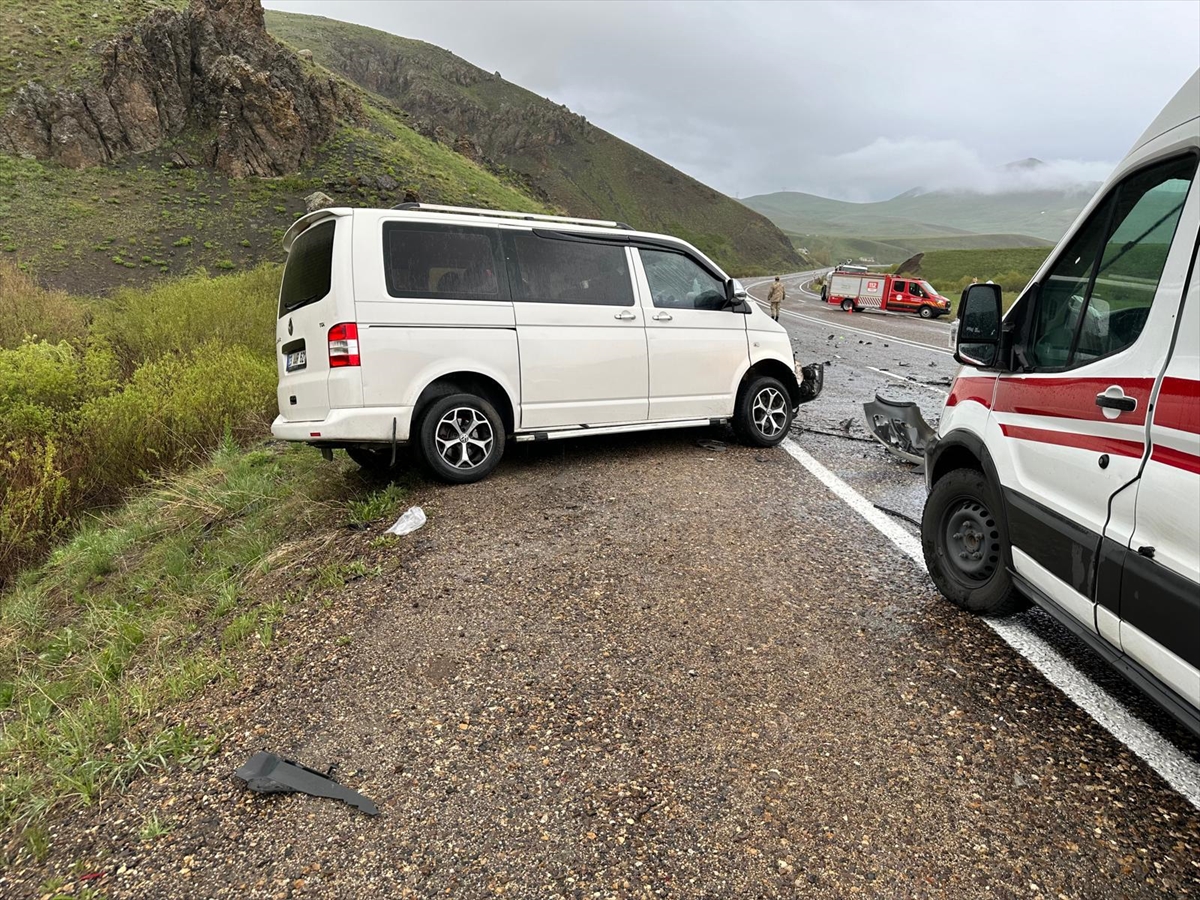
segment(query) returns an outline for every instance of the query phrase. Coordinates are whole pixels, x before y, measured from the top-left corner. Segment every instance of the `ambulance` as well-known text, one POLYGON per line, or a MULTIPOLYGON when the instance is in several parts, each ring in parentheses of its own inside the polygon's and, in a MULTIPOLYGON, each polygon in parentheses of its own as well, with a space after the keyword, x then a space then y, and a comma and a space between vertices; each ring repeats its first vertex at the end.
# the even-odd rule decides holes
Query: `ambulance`
POLYGON ((1031 600, 1051 614, 1191 729, 1200 735, 1200 188, 1196 186, 1200 144, 1200 71, 1165 107, 1086 208, 1005 316, 996 285, 973 285, 964 292, 959 309, 955 356, 962 365, 926 458, 928 496, 920 531, 930 575, 944 596, 967 611, 1005 615, 1031 600))

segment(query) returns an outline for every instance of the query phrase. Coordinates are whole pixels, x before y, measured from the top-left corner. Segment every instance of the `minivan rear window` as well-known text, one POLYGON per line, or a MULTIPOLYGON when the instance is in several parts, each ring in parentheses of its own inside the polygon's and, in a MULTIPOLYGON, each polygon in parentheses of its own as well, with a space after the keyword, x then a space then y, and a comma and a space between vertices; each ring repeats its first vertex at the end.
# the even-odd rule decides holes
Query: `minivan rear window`
POLYGON ((387 290, 392 297, 479 300, 507 300, 507 285, 503 283, 498 233, 492 229, 425 223, 387 222, 383 226, 384 261, 387 290))
POLYGON ((506 236, 510 279, 514 301, 616 306, 633 306, 634 296, 625 246, 582 241, 541 238, 529 232, 507 232, 506 236))
POLYGON ((282 282, 279 311, 280 317, 296 309, 324 298, 330 291, 335 220, 330 220, 307 229, 295 239, 289 251, 282 282))

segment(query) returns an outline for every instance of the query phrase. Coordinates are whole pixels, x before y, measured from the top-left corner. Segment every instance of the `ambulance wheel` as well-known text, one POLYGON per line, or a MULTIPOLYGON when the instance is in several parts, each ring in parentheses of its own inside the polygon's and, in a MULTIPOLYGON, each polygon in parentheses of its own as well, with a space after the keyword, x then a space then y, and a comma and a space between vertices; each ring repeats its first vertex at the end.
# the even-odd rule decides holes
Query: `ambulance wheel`
POLYGON ((921 526, 922 549, 928 570, 939 591, 949 600, 966 611, 992 616, 1006 616, 1023 608, 1027 604, 1014 587, 1005 563, 1008 538, 1004 522, 996 515, 1001 500, 983 473, 975 469, 963 468, 950 471, 935 483, 926 501, 921 526))
POLYGON ((853 301, 848 298, 842 300, 841 305, 842 310, 849 312, 853 311, 855 307, 853 301))
POLYGON ((936 314, 932 308, 928 306, 922 306, 919 310, 919 316, 924 319, 930 319, 934 318, 936 314))

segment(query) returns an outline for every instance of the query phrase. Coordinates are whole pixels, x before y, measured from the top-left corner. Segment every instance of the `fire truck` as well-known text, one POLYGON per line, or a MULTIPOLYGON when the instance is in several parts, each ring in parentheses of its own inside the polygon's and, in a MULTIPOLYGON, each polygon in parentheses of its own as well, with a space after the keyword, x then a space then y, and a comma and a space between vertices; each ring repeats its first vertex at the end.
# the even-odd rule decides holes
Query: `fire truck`
POLYGON ((914 312, 923 318, 932 319, 949 313, 950 302, 940 295, 928 282, 901 275, 893 275, 878 273, 851 273, 835 271, 831 274, 825 299, 828 303, 840 305, 844 310, 857 312, 863 309, 873 309, 914 312))

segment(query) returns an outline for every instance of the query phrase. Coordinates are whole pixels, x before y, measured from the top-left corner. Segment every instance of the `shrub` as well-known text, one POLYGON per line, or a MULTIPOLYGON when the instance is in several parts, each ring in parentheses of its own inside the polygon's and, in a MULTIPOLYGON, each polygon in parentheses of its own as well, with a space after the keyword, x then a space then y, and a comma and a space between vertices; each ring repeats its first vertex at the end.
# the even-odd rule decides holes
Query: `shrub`
POLYGON ((235 276, 212 279, 202 272, 147 289, 129 289, 118 292, 105 312, 98 317, 97 329, 110 339, 126 372, 130 372, 140 361, 156 359, 167 354, 188 354, 199 342, 212 341, 220 345, 246 347, 272 360, 274 352, 274 327, 277 305, 279 271, 277 266, 267 265, 235 276))
POLYGON ((87 333, 88 313, 85 305, 61 291, 54 291, 41 288, 32 277, 8 261, 0 261, 0 348, 12 348, 18 346, 29 336, 36 336, 54 343, 66 341, 79 344, 87 333))

